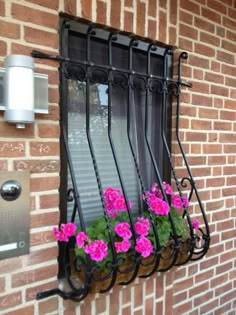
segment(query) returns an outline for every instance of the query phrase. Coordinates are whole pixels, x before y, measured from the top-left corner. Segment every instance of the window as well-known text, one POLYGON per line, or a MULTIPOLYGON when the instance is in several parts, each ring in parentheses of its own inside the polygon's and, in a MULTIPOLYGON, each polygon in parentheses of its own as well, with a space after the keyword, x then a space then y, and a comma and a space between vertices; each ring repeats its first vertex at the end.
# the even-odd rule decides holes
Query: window
MULTIPOLYGON (((166 47, 153 46, 142 40, 134 40, 125 34, 116 34, 111 30, 96 27, 89 32, 90 24, 70 20, 70 26, 61 36, 61 55, 80 62, 76 63, 71 62, 63 65, 61 71, 61 118, 62 126, 66 127, 69 151, 71 155, 72 165, 80 197, 81 208, 85 224, 89 224, 97 216, 101 215, 102 208, 98 187, 98 179, 103 190, 108 186, 120 188, 122 182, 129 200, 133 201, 133 211, 140 211, 142 204, 142 194, 139 177, 141 176, 145 187, 150 187, 152 182, 157 181, 153 163, 146 142, 150 143, 150 148, 155 158, 155 163, 162 178, 168 181, 170 172, 166 163, 165 152, 161 135, 161 130, 164 125, 166 138, 170 141, 170 119, 171 115, 170 100, 168 98, 163 107, 162 82, 158 79, 164 76, 165 56, 166 47), (92 156, 88 136, 91 142, 94 156, 92 156), (97 166, 96 173, 94 167, 94 158, 97 166), (150 46, 150 56, 147 52, 150 46), (112 41, 108 39, 113 35, 112 41)), ((70 197, 65 203, 68 192, 72 187, 71 174, 67 167, 67 159, 62 157, 61 198, 62 221, 70 221, 73 214, 74 205, 70 197)), ((171 77, 171 57, 167 58, 167 74, 171 77)), ((66 155, 63 146, 62 154, 66 155)))
MULTIPOLYGON (((59 267, 59 277, 62 281, 60 288, 38 293, 38 299, 57 294, 64 298, 80 301, 86 297, 89 292, 108 292, 114 284, 128 284, 134 280, 136 276, 147 277, 157 271, 166 271, 175 265, 182 265, 189 261, 202 258, 209 248, 210 238, 208 223, 179 137, 179 127, 180 89, 181 85, 191 87, 190 83, 181 80, 181 61, 187 58, 187 53, 182 52, 178 59, 178 72, 176 81, 171 78, 172 61, 169 47, 165 47, 109 29, 86 23, 81 20, 70 20, 62 17, 61 38, 61 56, 55 56, 36 51, 32 52, 34 57, 51 59, 60 61, 61 123, 61 175, 60 198, 61 222, 71 221, 76 223, 80 228, 78 233, 89 240, 85 233, 93 220, 99 218, 93 226, 93 235, 85 246, 77 243, 76 248, 74 234, 60 242, 59 267), (149 231, 148 238, 144 237, 147 231, 140 233, 133 228, 133 220, 130 211, 123 212, 129 220, 117 221, 121 224, 129 223, 131 242, 118 233, 118 242, 114 242, 115 227, 111 232, 111 222, 113 218, 109 217, 105 209, 102 193, 108 186, 119 188, 125 196, 127 209, 129 200, 133 201, 132 213, 136 217, 145 213, 148 217, 148 223, 145 217, 136 219, 145 223, 149 231), (171 101, 172 96, 176 97, 176 139, 189 177, 178 178, 170 155, 171 101), (152 182, 158 182, 161 191, 153 189, 155 195, 162 196, 168 210, 165 215, 158 213, 153 220, 149 201, 146 193, 152 182), (196 219, 191 220, 188 204, 194 193, 201 213, 201 223, 196 219), (178 205, 169 208, 167 197, 161 181, 170 181, 170 174, 178 194, 169 192, 169 205, 173 203, 173 198, 177 198, 178 205), (93 243, 97 255, 97 244, 104 244, 102 256, 88 257, 87 252, 93 243), (149 252, 141 255, 138 243, 146 241, 145 245, 140 245, 145 253, 149 244, 149 252), (121 252, 119 248, 121 241, 120 235, 128 247, 121 252), (182 188, 187 189, 186 181, 190 185, 188 197, 183 195, 182 188), (68 292, 63 280, 66 280, 73 291, 68 292), (98 237, 98 223, 100 233, 98 237), (103 255, 107 260, 103 262, 103 255)), ((77 225, 69 223, 70 233, 77 225)))

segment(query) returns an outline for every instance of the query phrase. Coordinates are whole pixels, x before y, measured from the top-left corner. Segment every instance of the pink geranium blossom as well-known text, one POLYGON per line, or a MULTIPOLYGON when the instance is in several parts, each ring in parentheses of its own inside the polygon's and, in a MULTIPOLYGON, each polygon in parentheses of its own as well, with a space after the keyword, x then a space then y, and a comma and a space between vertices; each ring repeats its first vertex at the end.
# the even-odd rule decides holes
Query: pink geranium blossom
POLYGON ((157 197, 153 196, 150 198, 149 199, 149 206, 150 208, 155 214, 160 215, 167 215, 169 213, 170 209, 170 208, 167 202, 157 197))
POLYGON ((142 236, 136 240, 135 250, 139 253, 140 253, 142 257, 148 257, 153 251, 153 247, 151 241, 147 238, 142 236))
POLYGON ((108 247, 107 243, 102 240, 96 240, 92 242, 86 245, 85 245, 84 249, 85 253, 89 255, 92 260, 97 261, 102 261, 108 254, 108 247))
POLYGON ((87 235, 82 231, 78 233, 76 237, 76 241, 78 248, 82 248, 84 245, 85 241, 88 241, 89 237, 88 239, 88 235, 87 235))
POLYGON ((198 220, 198 218, 197 220, 196 218, 192 220, 192 227, 195 229, 199 229, 200 224, 198 220))
POLYGON ((181 199, 179 195, 172 195, 172 203, 175 208, 182 208, 183 204, 181 199))
POLYGON ((130 224, 127 222, 123 222, 116 224, 115 228, 114 229, 114 230, 118 236, 123 237, 129 239, 131 238, 132 234, 130 230, 130 224))
POLYGON ((56 239, 56 240, 61 241, 68 242, 69 240, 68 236, 63 233, 63 232, 58 230, 58 228, 54 227, 53 228, 53 233, 56 239))
POLYGON ((63 224, 61 224, 61 230, 63 233, 64 234, 68 237, 69 237, 73 236, 75 232, 77 227, 76 226, 74 223, 70 222, 69 223, 63 224))
POLYGON ((149 220, 144 218, 145 217, 138 217, 137 220, 138 221, 134 224, 135 232, 141 236, 145 236, 148 235, 149 229, 150 229, 150 225, 149 220))
POLYGON ((172 195, 173 194, 173 190, 170 184, 169 184, 165 182, 163 182, 163 186, 165 190, 165 193, 169 195, 172 195))
POLYGON ((128 251, 131 245, 130 241, 128 240, 130 239, 125 238, 120 242, 115 242, 114 245, 117 253, 126 252, 128 251))

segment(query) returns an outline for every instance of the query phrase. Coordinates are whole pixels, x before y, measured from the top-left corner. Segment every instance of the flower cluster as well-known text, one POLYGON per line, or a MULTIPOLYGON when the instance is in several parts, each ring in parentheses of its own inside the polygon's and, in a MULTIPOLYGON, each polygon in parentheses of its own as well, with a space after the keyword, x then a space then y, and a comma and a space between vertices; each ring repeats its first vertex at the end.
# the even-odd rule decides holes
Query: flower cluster
MULTIPOLYGON (((107 213, 111 218, 115 218, 118 212, 119 211, 124 210, 122 211, 127 211, 127 208, 124 196, 122 195, 120 190, 119 189, 115 189, 112 187, 107 187, 103 193, 104 200, 107 213)), ((132 209, 132 202, 130 201, 128 201, 129 208, 132 209)))
MULTIPOLYGON (((126 204, 125 199, 120 190, 112 187, 107 187, 103 193, 104 201, 109 220, 115 250, 118 255, 125 255, 128 251, 137 252, 143 257, 148 257, 154 252, 155 234, 148 217, 148 212, 144 211, 143 216, 133 217, 133 225, 135 237, 133 235, 127 211, 127 207, 132 210, 132 202, 128 200, 126 204)), ((168 216, 170 212, 176 229, 177 237, 186 238, 188 234, 188 228, 184 219, 179 215, 175 209, 184 208, 189 206, 189 201, 185 196, 181 196, 174 194, 171 186, 164 181, 161 190, 156 183, 153 183, 150 190, 143 195, 143 199, 150 211, 155 214, 154 221, 158 234, 159 241, 161 245, 165 245, 172 236, 172 228, 168 216), (171 207, 163 196, 163 192, 171 197, 171 207)), ((77 255, 83 255, 87 254, 92 260, 105 265, 105 261, 111 259, 110 240, 107 229, 107 222, 103 216, 97 218, 93 224, 86 228, 86 233, 77 228, 75 224, 70 222, 65 224, 61 224, 60 229, 53 227, 53 233, 56 239, 64 242, 68 242, 70 237, 75 236, 76 244, 75 251, 77 255)), ((192 219, 192 229, 199 229, 199 223, 197 219, 192 219)))
POLYGON ((76 230, 76 225, 73 223, 70 222, 66 224, 61 224, 60 229, 59 231, 58 228, 54 227, 53 229, 53 233, 56 239, 60 241, 68 242, 69 241, 69 237, 73 236, 76 230))

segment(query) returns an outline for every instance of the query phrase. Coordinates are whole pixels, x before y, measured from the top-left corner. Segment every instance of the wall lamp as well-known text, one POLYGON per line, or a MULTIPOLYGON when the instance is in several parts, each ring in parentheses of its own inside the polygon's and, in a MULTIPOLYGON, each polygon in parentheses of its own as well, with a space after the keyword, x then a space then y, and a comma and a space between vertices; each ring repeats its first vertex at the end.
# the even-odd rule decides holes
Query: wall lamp
POLYGON ((15 123, 17 128, 24 128, 25 124, 34 123, 34 113, 48 113, 48 76, 44 74, 34 73, 34 62, 33 58, 25 55, 8 55, 4 61, 4 68, 0 68, 0 110, 4 110, 4 120, 10 123, 15 123))

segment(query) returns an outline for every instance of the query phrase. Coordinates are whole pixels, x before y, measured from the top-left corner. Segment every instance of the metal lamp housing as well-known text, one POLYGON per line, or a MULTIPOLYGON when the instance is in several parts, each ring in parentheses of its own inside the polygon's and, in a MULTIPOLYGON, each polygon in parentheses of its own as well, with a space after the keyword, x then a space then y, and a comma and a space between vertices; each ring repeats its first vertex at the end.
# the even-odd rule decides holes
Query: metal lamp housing
POLYGON ((24 124, 26 124, 34 122, 34 63, 33 58, 28 56, 22 55, 8 55, 4 61, 4 65, 6 69, 5 76, 5 83, 4 96, 5 110, 4 119, 10 123, 15 123, 18 128, 24 128, 24 124))

